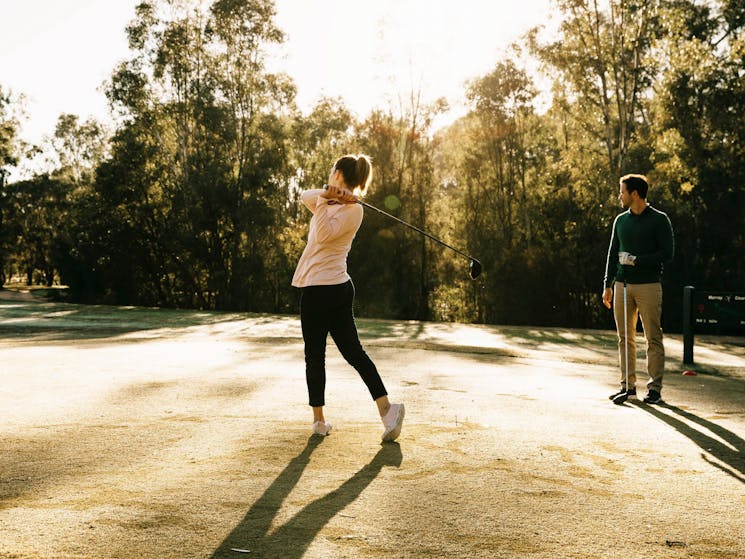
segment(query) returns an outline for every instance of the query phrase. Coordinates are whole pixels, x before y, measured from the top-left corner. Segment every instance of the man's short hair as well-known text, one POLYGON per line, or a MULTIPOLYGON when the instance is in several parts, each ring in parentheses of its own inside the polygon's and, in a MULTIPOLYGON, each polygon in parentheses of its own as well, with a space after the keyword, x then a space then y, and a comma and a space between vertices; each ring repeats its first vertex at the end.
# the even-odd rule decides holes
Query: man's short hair
POLYGON ((649 187, 646 176, 639 174, 626 174, 620 178, 620 183, 626 185, 626 189, 629 194, 635 190, 638 194, 639 198, 646 199, 649 187))

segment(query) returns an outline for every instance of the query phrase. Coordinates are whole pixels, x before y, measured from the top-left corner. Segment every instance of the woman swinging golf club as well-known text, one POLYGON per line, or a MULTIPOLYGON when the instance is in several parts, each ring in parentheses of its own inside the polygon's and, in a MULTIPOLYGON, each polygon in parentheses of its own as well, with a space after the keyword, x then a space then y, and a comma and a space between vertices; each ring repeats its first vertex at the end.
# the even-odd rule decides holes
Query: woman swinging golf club
POLYGON ((376 404, 384 426, 383 442, 395 440, 400 434, 405 410, 403 404, 391 404, 379 373, 360 343, 353 314, 354 287, 346 265, 346 259, 363 218, 363 209, 356 196, 364 194, 372 179, 372 168, 370 160, 366 155, 345 155, 337 160, 333 167, 326 188, 306 191, 302 194, 302 202, 312 213, 307 244, 299 261, 291 284, 301 289, 300 311, 302 331, 305 348, 306 374, 310 405, 313 411, 313 434, 325 436, 329 434, 332 425, 324 418, 325 392, 325 354, 327 335, 330 333, 342 356, 357 370, 376 404))

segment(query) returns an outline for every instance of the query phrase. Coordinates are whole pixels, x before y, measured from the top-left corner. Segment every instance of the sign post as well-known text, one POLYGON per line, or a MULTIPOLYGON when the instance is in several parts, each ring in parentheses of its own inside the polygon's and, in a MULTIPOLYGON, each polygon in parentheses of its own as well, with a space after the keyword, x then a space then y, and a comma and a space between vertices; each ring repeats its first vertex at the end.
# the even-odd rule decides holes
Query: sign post
POLYGON ((693 354, 694 342, 694 330, 693 307, 693 296, 695 289, 693 286, 684 286, 683 291, 683 363, 687 365, 692 365, 694 360, 693 354))
POLYGON ((745 335, 745 292, 714 292, 696 291, 693 286, 685 286, 683 294, 683 363, 689 365, 693 363, 694 334, 732 335, 737 336, 745 335))

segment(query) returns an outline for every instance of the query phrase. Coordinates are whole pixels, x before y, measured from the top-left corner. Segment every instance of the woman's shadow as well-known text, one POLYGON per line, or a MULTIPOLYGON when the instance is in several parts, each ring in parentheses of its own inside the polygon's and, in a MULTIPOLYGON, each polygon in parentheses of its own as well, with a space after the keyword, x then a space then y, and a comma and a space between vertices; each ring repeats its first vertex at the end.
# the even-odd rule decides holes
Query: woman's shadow
POLYGON ((745 441, 741 437, 719 425, 677 407, 664 403, 653 406, 639 402, 635 404, 640 408, 666 423, 688 438, 705 451, 701 456, 705 461, 745 484, 745 441), (717 437, 712 437, 693 427, 674 415, 685 419, 706 429, 717 437), (670 411, 675 415, 662 412, 658 408, 663 408, 670 411), (718 462, 710 459, 707 454, 715 458, 718 462))
POLYGON ((213 553, 211 558, 237 557, 233 549, 249 550, 252 557, 281 557, 285 559, 300 559, 308 547, 328 521, 359 497, 362 492, 377 476, 385 465, 399 467, 402 461, 402 452, 398 443, 385 443, 371 461, 335 490, 307 505, 273 533, 269 533, 273 521, 287 496, 297 484, 310 459, 312 452, 325 439, 312 435, 301 453, 291 461, 249 510, 242 520, 231 532, 213 553))

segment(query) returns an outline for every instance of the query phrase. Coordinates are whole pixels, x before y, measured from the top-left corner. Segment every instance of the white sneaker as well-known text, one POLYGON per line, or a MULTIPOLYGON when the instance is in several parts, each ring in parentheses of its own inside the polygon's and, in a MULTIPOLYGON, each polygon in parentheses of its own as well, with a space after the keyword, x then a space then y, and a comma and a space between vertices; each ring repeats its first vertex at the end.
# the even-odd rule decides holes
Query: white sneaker
POLYGON ((389 409, 385 416, 382 419, 385 429, 382 436, 382 441, 387 442, 394 441, 401 434, 403 420, 405 415, 405 408, 403 403, 399 404, 391 404, 389 409))
POLYGON ((328 436, 333 426, 330 423, 322 421, 318 421, 313 424, 313 435, 328 436))

